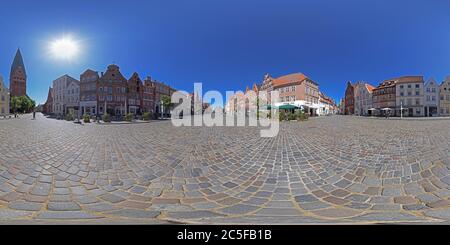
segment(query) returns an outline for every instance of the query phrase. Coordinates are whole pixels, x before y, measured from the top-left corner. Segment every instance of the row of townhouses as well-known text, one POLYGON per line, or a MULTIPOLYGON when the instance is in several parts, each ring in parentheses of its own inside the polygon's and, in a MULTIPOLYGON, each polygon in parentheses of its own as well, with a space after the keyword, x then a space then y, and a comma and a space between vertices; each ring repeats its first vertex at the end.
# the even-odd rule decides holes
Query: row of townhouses
POLYGON ((450 116, 450 75, 440 84, 431 78, 426 83, 423 76, 404 76, 396 78, 385 80, 375 87, 365 82, 358 82, 354 84, 350 82, 347 83, 344 99, 339 103, 339 113, 347 115, 374 116, 380 115, 383 116, 387 114, 394 116, 423 117, 450 116))
POLYGON ((65 114, 98 116, 106 113, 113 116, 123 116, 129 113, 136 115, 140 115, 147 112, 154 114, 169 114, 169 108, 163 108, 161 100, 163 96, 170 96, 176 91, 171 87, 161 82, 154 80, 149 76, 143 81, 136 72, 127 80, 120 71, 119 65, 110 65, 105 72, 100 73, 89 69, 82 73, 79 80, 65 75, 53 81, 52 87, 49 88, 47 100, 43 107, 43 113, 59 116, 67 115, 65 114))
MULTIPOLYGON (((337 108, 334 101, 319 90, 319 84, 301 73, 295 73, 275 78, 274 78, 268 74, 265 75, 263 81, 259 84, 254 84, 251 90, 256 93, 263 92, 267 92, 267 100, 268 104, 272 104, 271 92, 276 90, 279 94, 278 102, 273 103, 275 107, 282 108, 290 108, 290 110, 300 109, 313 116, 329 115, 337 113, 337 108)), ((247 106, 244 99, 245 95, 244 93, 238 93, 233 97, 228 99, 225 109, 226 112, 230 112, 237 111, 241 107, 247 106)), ((246 92, 250 91, 250 88, 247 87, 246 92)))

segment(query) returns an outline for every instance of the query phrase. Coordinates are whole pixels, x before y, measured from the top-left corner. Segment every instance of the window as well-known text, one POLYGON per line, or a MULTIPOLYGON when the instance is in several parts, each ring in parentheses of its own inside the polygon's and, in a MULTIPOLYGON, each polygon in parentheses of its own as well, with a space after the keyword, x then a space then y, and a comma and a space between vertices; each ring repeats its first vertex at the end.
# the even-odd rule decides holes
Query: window
POLYGON ((296 88, 296 86, 292 86, 291 89, 291 91, 295 92, 296 88))
POLYGON ((411 96, 412 94, 412 92, 410 91, 408 91, 408 96, 411 96))
POLYGON ((403 89, 404 87, 404 85, 400 85, 400 88, 403 89))
POLYGON ((433 95, 432 97, 432 101, 436 101, 436 96, 433 95))
POLYGON ((412 88, 411 84, 408 84, 408 88, 412 88))
POLYGON ((401 91, 400 96, 404 96, 404 92, 402 92, 401 91))
POLYGON ((428 94, 426 98, 428 98, 425 100, 430 101, 431 98, 428 94))
POLYGON ((419 96, 420 95, 420 91, 416 91, 416 96, 419 96))
POLYGON ((420 105, 420 99, 416 99, 416 105, 420 105))
POLYGON ((415 86, 416 88, 420 88, 420 84, 416 84, 415 86))

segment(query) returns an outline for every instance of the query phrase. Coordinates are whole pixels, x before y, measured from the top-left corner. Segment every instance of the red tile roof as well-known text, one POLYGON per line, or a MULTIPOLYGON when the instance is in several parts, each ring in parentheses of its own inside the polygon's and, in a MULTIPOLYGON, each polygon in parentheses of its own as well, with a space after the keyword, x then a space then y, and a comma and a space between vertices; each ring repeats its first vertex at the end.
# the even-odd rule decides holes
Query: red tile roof
POLYGON ((375 89, 375 87, 371 85, 366 83, 365 85, 368 91, 371 92, 375 89))
POLYGON ((308 78, 303 74, 301 73, 293 73, 295 74, 291 74, 280 77, 273 80, 272 83, 274 87, 282 86, 294 83, 299 83, 303 82, 303 81, 308 78))

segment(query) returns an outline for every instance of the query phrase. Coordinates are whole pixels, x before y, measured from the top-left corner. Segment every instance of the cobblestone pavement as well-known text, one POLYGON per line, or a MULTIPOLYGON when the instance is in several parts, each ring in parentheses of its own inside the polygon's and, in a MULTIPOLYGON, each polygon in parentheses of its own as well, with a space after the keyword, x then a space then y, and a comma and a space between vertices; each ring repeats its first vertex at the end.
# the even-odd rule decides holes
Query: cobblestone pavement
POLYGON ((174 128, 169 121, 127 125, 78 125, 73 123, 48 119, 39 115, 34 121, 28 116, 11 120, 0 120, 0 223, 73 223, 161 223, 170 222, 193 223, 232 223, 253 224, 266 223, 289 224, 353 223, 361 224, 370 223, 449 222, 450 216, 450 120, 392 121, 337 116, 312 119, 306 122, 281 123, 280 135, 275 138, 259 138, 259 129, 250 127, 174 128))

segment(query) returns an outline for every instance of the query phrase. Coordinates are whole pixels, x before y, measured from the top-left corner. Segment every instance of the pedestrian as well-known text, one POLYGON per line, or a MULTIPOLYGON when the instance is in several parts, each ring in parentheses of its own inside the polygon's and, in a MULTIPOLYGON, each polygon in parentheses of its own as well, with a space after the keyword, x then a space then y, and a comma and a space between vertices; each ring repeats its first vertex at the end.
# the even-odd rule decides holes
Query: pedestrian
POLYGON ((35 120, 36 116, 36 112, 37 111, 33 110, 33 120, 35 120))

